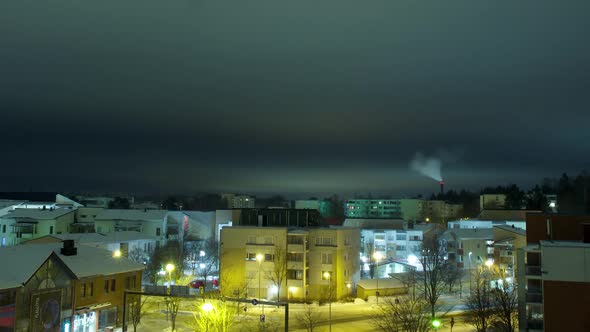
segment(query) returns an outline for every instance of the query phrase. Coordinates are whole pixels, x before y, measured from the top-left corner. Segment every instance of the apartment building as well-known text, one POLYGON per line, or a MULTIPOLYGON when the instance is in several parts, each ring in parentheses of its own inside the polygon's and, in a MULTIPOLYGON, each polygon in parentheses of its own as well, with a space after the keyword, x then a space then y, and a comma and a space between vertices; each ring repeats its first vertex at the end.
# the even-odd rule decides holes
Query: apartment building
POLYGON ((134 231, 143 233, 145 235, 156 237, 161 244, 168 240, 175 240, 182 241, 184 237, 184 229, 182 220, 178 220, 168 217, 168 211, 160 210, 136 210, 114 209, 104 209, 97 214, 94 218, 96 232, 101 233, 107 233, 123 231, 134 231))
POLYGON ((518 251, 517 262, 518 266, 517 277, 519 288, 519 331, 590 331, 590 308, 586 305, 590 296, 590 263, 588 259, 590 255, 590 215, 573 215, 530 213, 526 215, 527 229, 527 246, 518 251))
POLYGON ((0 230, 1 246, 9 246, 16 245, 28 240, 48 235, 68 233, 70 226, 74 221, 75 209, 65 208, 55 208, 51 207, 49 208, 23 209, 19 208, 11 211, 0 218, 0 230))
POLYGON ((457 268, 472 269, 483 264, 489 259, 494 259, 493 236, 493 229, 450 229, 444 232, 439 239, 442 251, 450 263, 455 263, 457 268))
POLYGON ((506 277, 513 281, 515 277, 517 269, 517 250, 526 247, 526 231, 513 225, 497 225, 493 227, 494 263, 505 273, 506 277))
POLYGON ((62 244, 43 244, 16 246, 0 248, 0 261, 10 267, 10 273, 0 273, 0 303, 2 310, 3 330, 19 332, 32 331, 63 331, 86 332, 103 331, 120 325, 122 319, 123 293, 125 289, 141 290, 141 277, 144 266, 122 257, 113 257, 112 253, 102 249, 85 246, 76 247, 72 241, 66 241, 62 244))
POLYGON ((224 227, 221 231, 220 277, 222 294, 228 296, 242 296, 258 298, 289 300, 309 300, 328 299, 328 290, 332 290, 332 299, 346 297, 360 278, 359 255, 359 241, 360 233, 358 229, 343 227, 319 228, 263 227, 241 226, 243 227, 224 227))

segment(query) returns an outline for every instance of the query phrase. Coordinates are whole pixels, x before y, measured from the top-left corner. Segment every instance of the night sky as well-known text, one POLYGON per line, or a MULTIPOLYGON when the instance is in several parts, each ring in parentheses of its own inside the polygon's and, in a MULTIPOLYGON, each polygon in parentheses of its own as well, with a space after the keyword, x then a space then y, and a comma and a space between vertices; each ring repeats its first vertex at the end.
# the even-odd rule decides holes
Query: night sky
POLYGON ((484 1, 334 0, 312 1, 247 1, 155 0, 47 1, 6 0, 0 2, 0 95, 2 164, 0 190, 112 191, 155 192, 234 191, 257 194, 282 193, 293 196, 315 194, 388 193, 401 196, 438 191, 438 183, 410 169, 409 164, 417 153, 442 159, 442 172, 449 189, 472 188, 516 182, 524 187, 564 172, 576 173, 588 167, 590 159, 590 42, 590 2, 586 0, 484 1))

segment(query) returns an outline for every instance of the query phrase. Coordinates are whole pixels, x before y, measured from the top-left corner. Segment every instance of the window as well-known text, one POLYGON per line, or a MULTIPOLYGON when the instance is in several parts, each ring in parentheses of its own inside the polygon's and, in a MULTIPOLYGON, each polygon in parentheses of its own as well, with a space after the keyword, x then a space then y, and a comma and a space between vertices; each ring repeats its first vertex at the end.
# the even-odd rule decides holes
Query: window
POLYGON ((54 230, 54 226, 50 226, 49 234, 53 234, 54 230))
POLYGON ((303 278, 303 271, 301 270, 296 270, 290 269, 288 270, 287 271, 287 279, 294 280, 302 280, 303 278))
POLYGON ((109 292, 109 280, 105 280, 104 283, 104 292, 107 293, 109 292))
POLYGON ((79 286, 81 286, 80 290, 82 299, 83 298, 86 297, 86 284, 84 283, 79 286))
POLYGON ((302 253, 287 253, 287 259, 288 261, 297 262, 303 262, 304 254, 302 253))
POLYGON ((406 246, 399 245, 395 248, 399 251, 404 251, 406 250, 406 246))
POLYGON ((2 225, 2 232, 5 233, 6 233, 6 225, 2 225))
POLYGON ((89 296, 92 297, 93 297, 93 295, 94 283, 92 282, 90 282, 89 287, 89 296))
POLYGON ((116 289, 116 279, 112 279, 111 282, 111 290, 113 293, 116 289))
POLYGON ((322 264, 332 264, 332 253, 322 253, 322 264))
POLYGON ((255 244, 257 243, 256 238, 256 236, 249 236, 247 240, 247 244, 255 244))
POLYGON ((264 237, 264 244, 268 245, 272 245, 273 243, 273 237, 264 237))
POLYGON ((246 256, 246 260, 252 261, 256 261, 256 254, 254 253, 247 253, 246 256))
POLYGON ((302 244, 304 243, 303 238, 303 236, 288 235, 288 244, 302 244))
POLYGON ((160 228, 156 228, 156 236, 161 236, 161 229, 160 228))
POLYGON ((271 262, 274 261, 274 255, 272 254, 265 254, 264 256, 264 260, 267 261, 271 262))
POLYGON ((333 246, 334 244, 334 238, 332 237, 321 237, 321 236, 316 238, 316 246, 333 246))
POLYGON ((396 236, 396 240, 401 241, 405 241, 406 239, 406 234, 397 234, 396 236))

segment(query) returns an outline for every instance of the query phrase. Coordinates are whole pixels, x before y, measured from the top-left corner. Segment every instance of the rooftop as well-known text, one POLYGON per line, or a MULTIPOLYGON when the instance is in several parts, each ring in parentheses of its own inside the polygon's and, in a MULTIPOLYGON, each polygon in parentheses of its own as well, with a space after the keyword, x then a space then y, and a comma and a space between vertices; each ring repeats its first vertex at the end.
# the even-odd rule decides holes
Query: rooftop
POLYGON ((522 236, 526 236, 526 231, 523 229, 517 227, 505 225, 494 225, 494 229, 495 228, 511 232, 522 236))
POLYGON ((16 209, 2 217, 5 218, 27 218, 44 220, 48 220, 57 218, 70 213, 74 213, 76 209, 64 208, 57 208, 55 209, 44 209, 46 210, 38 209, 16 209))
POLYGON ((77 255, 71 256, 67 256, 61 255, 60 251, 62 247, 62 243, 53 243, 49 244, 35 244, 4 247, 0 247, 0 260, 4 266, 10 267, 3 270, 0 276, 0 289, 6 289, 19 287, 28 280, 53 252, 57 255, 74 274, 78 278, 82 278, 100 275, 108 275, 143 270, 144 266, 124 257, 114 258, 110 251, 94 247, 83 245, 77 246, 78 250, 77 255))
MULTIPOLYGON (((60 242, 64 240, 74 240, 76 244, 88 244, 117 243, 142 240, 156 240, 158 238, 134 231, 119 231, 121 232, 101 233, 81 233, 59 234, 48 235, 40 238, 54 238, 60 242)), ((35 243, 35 239, 25 242, 29 244, 35 243)))

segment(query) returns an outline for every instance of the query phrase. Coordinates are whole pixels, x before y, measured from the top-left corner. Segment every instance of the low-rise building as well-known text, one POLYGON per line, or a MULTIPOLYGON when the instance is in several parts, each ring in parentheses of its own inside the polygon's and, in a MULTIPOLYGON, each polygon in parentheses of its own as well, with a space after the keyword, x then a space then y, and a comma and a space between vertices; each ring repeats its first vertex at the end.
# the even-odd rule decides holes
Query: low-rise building
POLYGON ((94 217, 96 232, 101 233, 107 233, 123 231, 134 231, 143 233, 144 235, 156 237, 160 242, 164 243, 168 240, 175 240, 182 241, 184 229, 182 221, 175 220, 168 217, 168 211, 160 210, 136 210, 114 209, 104 209, 94 217))
POLYGON ((517 251, 526 246, 526 230, 514 226, 502 225, 493 226, 494 263, 497 264, 500 270, 504 272, 506 277, 513 281, 516 276, 517 270, 517 251))
POLYGON ((267 227, 224 227, 221 232, 220 276, 222 294, 228 296, 242 296, 271 299, 312 300, 327 299, 331 289, 333 299, 345 297, 349 294, 350 288, 355 286, 360 277, 359 258, 359 241, 360 233, 358 229, 343 227, 317 228, 267 227))
POLYGON ((1 246, 7 246, 16 245, 28 240, 40 237, 47 235, 68 233, 70 225, 74 223, 75 209, 67 208, 48 208, 44 209, 15 209, 0 218, 0 235, 2 239, 1 246))
POLYGON ((457 268, 472 269, 483 264, 489 259, 494 259, 494 248, 493 244, 494 236, 493 229, 476 229, 449 229, 442 234, 439 240, 444 255, 450 263, 456 264, 457 268))
POLYGON ((101 331, 121 325, 123 304, 123 293, 125 289, 141 290, 141 277, 144 266, 122 257, 114 258, 111 252, 102 249, 85 246, 76 247, 72 241, 67 241, 62 244, 42 244, 15 246, 0 248, 0 261, 11 268, 0 273, 0 295, 3 321, 9 322, 12 326, 3 326, 6 330, 18 332, 33 331, 101 331))

